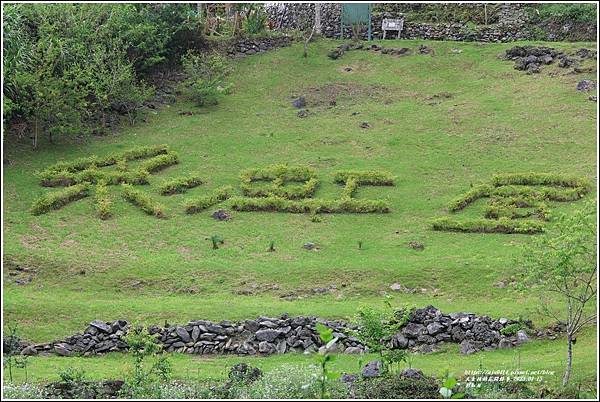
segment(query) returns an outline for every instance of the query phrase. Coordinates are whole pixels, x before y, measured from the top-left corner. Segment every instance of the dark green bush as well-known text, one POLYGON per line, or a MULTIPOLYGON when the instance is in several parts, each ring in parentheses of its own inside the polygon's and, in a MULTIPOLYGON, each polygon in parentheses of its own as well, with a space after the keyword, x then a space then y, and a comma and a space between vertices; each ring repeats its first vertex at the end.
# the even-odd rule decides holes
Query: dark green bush
POLYGON ((532 5, 535 11, 534 11, 533 16, 540 20, 552 19, 558 22, 570 22, 595 23, 597 20, 597 8, 592 4, 580 4, 558 3, 556 4, 540 4, 532 5))
POLYGON ((34 146, 37 146, 37 138, 45 132, 51 141, 54 135, 71 135, 102 131, 107 124, 107 114, 127 115, 132 122, 142 103, 151 96, 153 91, 144 84, 141 78, 159 64, 177 55, 182 46, 191 46, 190 42, 181 40, 187 32, 200 33, 193 17, 194 8, 189 4, 128 4, 92 3, 55 4, 10 4, 3 8, 4 59, 3 64, 5 76, 3 92, 6 98, 4 119, 19 117, 26 120, 33 133, 34 146))
POLYGON ((171 153, 156 156, 143 162, 140 167, 140 171, 145 171, 149 173, 154 173, 164 169, 175 164, 179 163, 178 157, 176 153, 170 152, 171 153))
POLYGON ((72 202, 89 196, 89 190, 90 186, 89 183, 83 183, 81 184, 77 184, 55 192, 48 193, 37 199, 34 203, 31 210, 34 215, 44 214, 52 210, 59 209, 72 202))
POLYGON ((231 195, 232 190, 231 186, 224 186, 214 191, 211 195, 198 197, 193 199, 187 200, 184 207, 186 214, 192 214, 200 212, 210 207, 228 199, 231 195))
POLYGON ((529 172, 526 173, 497 174, 492 177, 492 182, 495 187, 510 185, 534 185, 557 186, 578 188, 579 187, 589 187, 589 180, 586 178, 557 174, 539 173, 529 172))
POLYGON ((122 194, 124 199, 133 205, 138 207, 144 212, 149 215, 154 216, 158 218, 165 218, 167 217, 164 211, 164 207, 160 204, 151 199, 149 195, 142 191, 135 189, 129 184, 122 184, 123 192, 122 194))
POLYGON ((158 189, 159 193, 163 195, 167 195, 180 194, 185 192, 189 189, 202 185, 204 182, 200 176, 195 174, 187 176, 173 179, 165 182, 160 185, 158 189))

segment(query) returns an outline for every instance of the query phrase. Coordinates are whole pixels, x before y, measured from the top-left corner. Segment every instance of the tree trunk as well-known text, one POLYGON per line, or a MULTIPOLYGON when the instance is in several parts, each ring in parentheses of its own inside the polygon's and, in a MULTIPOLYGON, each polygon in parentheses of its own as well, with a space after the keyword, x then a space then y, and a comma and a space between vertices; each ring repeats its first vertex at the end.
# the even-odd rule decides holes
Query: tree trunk
POLYGON ((322 31, 321 26, 321 4, 319 3, 315 3, 315 18, 314 22, 315 26, 315 32, 319 35, 321 35, 322 31))
POLYGON ((562 385, 565 386, 567 385, 570 378, 572 367, 572 348, 573 342, 572 344, 573 339, 572 334, 569 332, 567 335, 568 349, 567 364, 563 378, 562 385))

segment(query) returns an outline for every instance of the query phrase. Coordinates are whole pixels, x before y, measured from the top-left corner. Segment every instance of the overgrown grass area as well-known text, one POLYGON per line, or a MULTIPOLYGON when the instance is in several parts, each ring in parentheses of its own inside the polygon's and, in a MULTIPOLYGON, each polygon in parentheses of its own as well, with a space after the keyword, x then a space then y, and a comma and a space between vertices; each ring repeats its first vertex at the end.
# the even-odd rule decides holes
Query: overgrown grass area
MULTIPOLYGON (((449 202, 497 174, 535 172, 588 178, 596 186, 596 104, 574 88, 580 79, 595 79, 595 72, 573 75, 553 65, 545 66, 540 74, 528 76, 497 56, 515 44, 490 44, 414 41, 385 41, 384 46, 416 48, 421 43, 434 49, 434 55, 393 56, 355 50, 334 61, 325 56, 339 42, 322 40, 309 46, 308 58, 302 58, 302 44, 235 61, 231 92, 216 105, 199 108, 182 101, 153 112, 143 121, 116 134, 87 140, 41 144, 39 151, 6 147, 5 156, 11 163, 4 166, 4 325, 17 324, 23 337, 35 341, 50 341, 83 330, 92 319, 127 321, 146 324, 183 323, 193 319, 240 319, 285 313, 352 319, 360 305, 382 306, 387 295, 392 305, 434 305, 444 311, 466 311, 498 317, 528 317, 541 326, 547 321, 535 313, 538 298, 535 292, 496 286, 499 281, 511 282, 519 269, 520 247, 535 235, 492 233, 451 233, 431 230, 431 220, 448 215, 449 202), (234 198, 243 196, 240 172, 277 164, 314 168, 319 183, 314 199, 339 200, 345 188, 335 177, 337 171, 380 171, 394 176, 394 186, 359 185, 352 193, 353 200, 384 200, 391 210, 384 214, 335 213, 318 215, 275 212, 245 212, 232 210, 230 200, 202 209, 217 189, 232 185, 234 198), (177 157, 149 167, 146 161, 127 161, 129 173, 147 168, 149 184, 130 185, 158 204, 166 219, 156 219, 124 199, 122 185, 108 185, 110 218, 100 219, 93 185, 89 196, 36 217, 30 208, 38 197, 63 189, 44 188, 35 174, 58 162, 95 155, 101 158, 139 146, 167 144, 177 157), (192 174, 201 176, 203 184, 169 196, 160 195, 160 184, 192 174), (291 101, 301 95, 306 96, 308 116, 300 119, 291 101), (233 219, 218 222, 210 215, 218 208, 228 209, 233 219), (186 201, 200 199, 199 213, 185 214, 186 201), (414 293, 394 292, 389 288, 394 282, 418 290, 414 293), (210 238, 217 234, 225 243, 212 250, 210 238), (425 244, 421 252, 407 246, 412 240, 425 244), (318 244, 318 251, 303 249, 306 242, 318 244), (266 251, 271 241, 277 245, 274 252, 266 251)), ((461 356, 455 347, 443 353, 416 357, 413 365, 435 375, 447 367, 457 373, 483 365, 490 368, 511 367, 518 353, 522 369, 556 369, 558 380, 566 352, 564 342, 533 342, 515 350, 461 356)), ((177 376, 208 376, 242 359, 267 368, 283 362, 304 362, 311 358, 295 355, 262 358, 173 356, 177 376)), ((113 355, 100 358, 33 358, 29 371, 31 379, 56 378, 55 368, 79 364, 95 377, 109 376, 114 367, 130 364, 127 356, 113 355)), ((596 332, 586 331, 576 345, 574 375, 579 380, 595 379, 596 332)), ((476 201, 455 216, 484 219, 484 203, 476 201)), ((596 48, 592 43, 538 43, 571 52, 581 47, 596 48)), ((582 202, 547 202, 550 211, 571 211, 582 202)), ((343 356, 337 364, 349 371, 357 371, 358 357, 343 356)), ((596 197, 595 188, 581 199, 596 197)))

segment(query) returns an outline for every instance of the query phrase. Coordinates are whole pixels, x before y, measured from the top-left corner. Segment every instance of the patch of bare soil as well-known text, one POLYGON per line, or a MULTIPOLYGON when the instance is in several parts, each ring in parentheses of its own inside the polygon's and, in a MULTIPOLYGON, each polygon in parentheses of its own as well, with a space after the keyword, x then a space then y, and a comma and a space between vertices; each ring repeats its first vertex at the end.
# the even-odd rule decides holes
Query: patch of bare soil
POLYGON ((391 103, 405 97, 413 97, 418 94, 405 92, 392 88, 381 85, 367 85, 350 82, 343 82, 341 83, 331 83, 320 86, 309 87, 303 91, 307 106, 311 107, 334 106, 345 104, 356 104, 366 100, 380 102, 386 104, 391 103))

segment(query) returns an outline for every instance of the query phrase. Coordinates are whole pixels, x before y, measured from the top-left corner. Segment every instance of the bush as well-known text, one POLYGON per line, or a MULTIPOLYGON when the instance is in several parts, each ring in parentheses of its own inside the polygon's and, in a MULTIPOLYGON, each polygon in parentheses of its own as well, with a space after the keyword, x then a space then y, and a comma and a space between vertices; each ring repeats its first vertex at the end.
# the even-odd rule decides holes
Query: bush
POLYGON ((23 400, 38 399, 46 399, 43 388, 36 384, 18 384, 4 383, 2 386, 2 396, 4 400, 10 400, 19 399, 23 400))
POLYGON ((316 171, 310 167, 300 166, 292 166, 277 164, 268 166, 264 168, 246 169, 240 175, 241 183, 241 187, 243 194, 249 197, 279 197, 289 199, 299 199, 312 197, 318 188, 319 182, 316 176, 316 171), (271 181, 270 185, 256 187, 251 184, 258 181, 271 181), (287 182, 303 182, 303 185, 295 185, 283 186, 287 182))
POLYGON ((37 199, 34 203, 31 210, 32 214, 37 215, 45 214, 50 211, 59 209, 72 202, 89 196, 89 190, 90 186, 89 183, 83 183, 68 187, 62 190, 46 194, 37 199))
POLYGON ((516 219, 533 217, 545 220, 549 220, 549 210, 545 204, 540 204, 531 209, 524 209, 521 207, 512 206, 492 205, 487 206, 485 212, 485 217, 489 219, 496 219, 503 218, 516 219))
POLYGON ((257 35, 265 32, 268 16, 264 9, 264 6, 261 4, 251 4, 244 5, 243 13, 246 18, 243 24, 244 31, 249 35, 257 35))
POLYGON ((431 378, 426 378, 418 380, 414 379, 407 379, 395 374, 389 373, 383 376, 374 378, 361 378, 350 385, 352 397, 358 399, 440 399, 438 382, 431 378))
POLYGON ((176 153, 170 152, 171 153, 156 156, 151 159, 145 161, 141 164, 140 169, 141 171, 145 171, 149 173, 154 173, 161 170, 178 163, 178 157, 176 153))
POLYGON ((147 193, 133 188, 130 184, 123 184, 123 198, 127 201, 133 205, 138 207, 147 214, 154 216, 158 218, 165 218, 167 217, 164 211, 164 207, 150 198, 147 193))
POLYGON ((184 208, 187 214, 192 214, 200 212, 210 207, 228 199, 231 195, 233 189, 229 186, 223 186, 212 193, 211 195, 198 197, 190 200, 186 201, 184 208))
POLYGON ((190 51, 181 58, 182 65, 187 78, 178 86, 184 96, 193 101, 199 106, 217 104, 219 99, 228 92, 231 86, 224 80, 230 71, 230 67, 226 57, 215 52, 209 53, 197 53, 190 51))
POLYGON ((537 17, 541 20, 551 19, 560 22, 570 22, 595 23, 597 19, 597 8, 592 4, 573 4, 562 3, 558 4, 538 4, 533 6, 537 11, 537 17))
POLYGON ((272 196, 264 198, 236 197, 231 199, 231 206, 234 210, 243 211, 287 212, 288 213, 387 213, 391 210, 388 202, 384 200, 361 200, 353 199, 331 200, 317 199, 295 200, 289 200, 284 198, 272 196))
POLYGON ((112 215, 112 199, 109 194, 107 189, 106 182, 102 181, 96 185, 95 198, 95 204, 98 217, 103 220, 109 219, 112 215))
MULTIPOLYGON (((321 395, 321 389, 318 381, 319 371, 316 366, 283 365, 264 374, 256 380, 249 384, 245 383, 230 388, 228 397, 234 399, 320 399, 321 395)), ((329 382, 329 390, 332 398, 342 398, 346 397, 346 391, 342 382, 329 382)))
POLYGON ((491 186, 484 184, 473 187, 471 190, 456 198, 449 203, 448 208, 450 212, 456 212, 465 208, 478 199, 485 197, 488 197, 491 191, 491 186))
POLYGON ((345 184, 349 178, 353 178, 360 185, 392 186, 394 185, 395 177, 389 173, 378 171, 356 171, 348 170, 346 171, 337 171, 334 175, 334 182, 341 184, 345 184))
POLYGON ((61 161, 36 174, 42 185, 47 187, 66 186, 84 182, 95 183, 103 181, 108 185, 112 185, 124 183, 131 184, 148 184, 149 170, 155 171, 177 162, 177 156, 170 151, 166 145, 153 145, 136 147, 123 152, 110 154, 102 158, 95 156, 80 158, 70 161, 61 161), (126 161, 155 157, 147 161, 139 168, 132 172, 127 172, 126 161), (107 167, 117 165, 117 172, 99 170, 98 167, 107 167))
POLYGON ((544 232, 544 226, 543 222, 532 220, 513 220, 501 217, 497 220, 493 219, 475 219, 462 221, 445 217, 432 220, 432 229, 438 231, 451 231, 456 232, 479 233, 533 234, 544 232))
POLYGON ((495 187, 510 185, 539 185, 554 186, 571 187, 575 188, 580 187, 589 187, 589 180, 586 178, 562 175, 558 174, 538 173, 529 172, 527 173, 497 174, 492 177, 492 182, 495 187))
POLYGON ((202 185, 204 182, 199 175, 190 175, 183 177, 177 178, 167 181, 163 183, 159 186, 158 190, 161 195, 169 195, 185 193, 189 189, 202 185))
POLYGON ((46 133, 51 141, 54 135, 73 135, 101 131, 108 125, 106 115, 111 114, 127 114, 132 122, 136 113, 146 99, 152 96, 152 89, 147 87, 140 78, 160 63, 182 51, 182 46, 192 46, 189 40, 183 41, 186 32, 200 33, 193 15, 194 10, 190 4, 11 4, 3 8, 4 59, 3 63, 5 78, 3 92, 7 100, 4 119, 19 117, 27 121, 33 134, 35 148, 39 135, 46 133))

